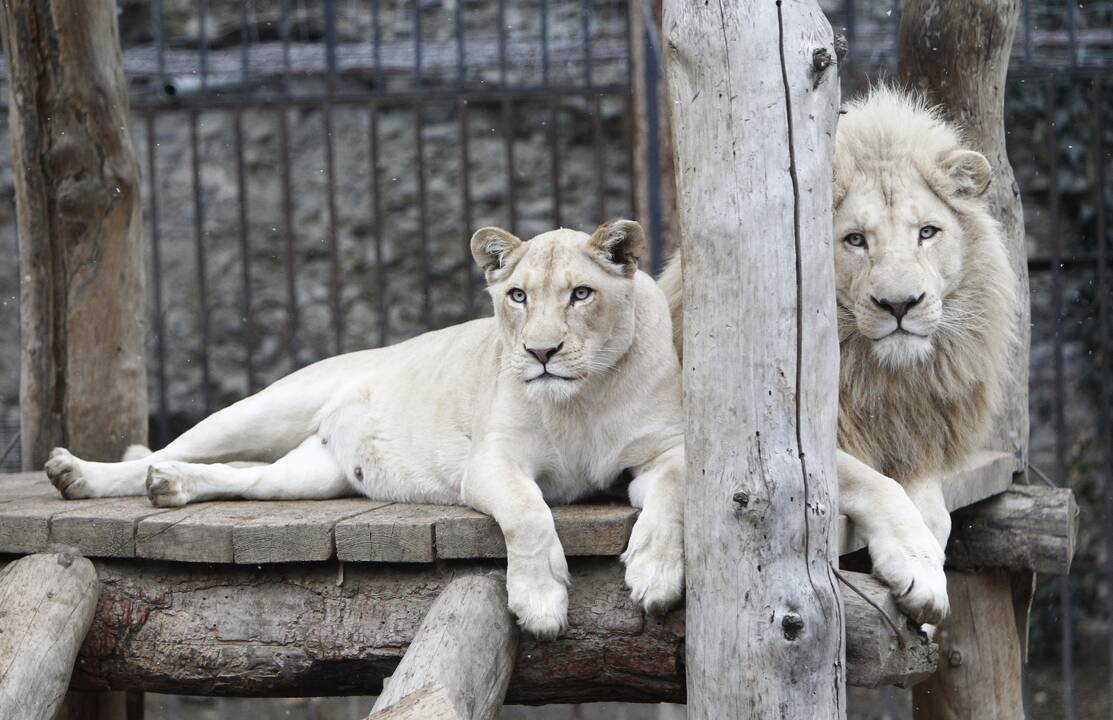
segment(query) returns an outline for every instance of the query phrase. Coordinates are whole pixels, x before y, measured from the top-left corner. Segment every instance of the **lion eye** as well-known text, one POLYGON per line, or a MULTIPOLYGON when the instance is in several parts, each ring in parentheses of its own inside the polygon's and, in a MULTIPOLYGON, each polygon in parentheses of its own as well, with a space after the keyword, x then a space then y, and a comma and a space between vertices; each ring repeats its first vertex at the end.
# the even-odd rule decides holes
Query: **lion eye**
POLYGON ((936 236, 941 231, 938 227, 927 225, 920 228, 919 233, 919 237, 920 241, 928 240, 936 236))
POLYGON ((861 233, 850 233, 844 237, 844 242, 851 246, 860 248, 866 246, 866 237, 861 233))
POLYGON ((586 300, 593 294, 593 290, 591 288, 584 286, 579 286, 574 288, 571 295, 573 302, 577 302, 586 300))
POLYGON ((514 288, 508 291, 508 296, 511 301, 518 304, 525 304, 527 297, 526 292, 518 288, 514 288))

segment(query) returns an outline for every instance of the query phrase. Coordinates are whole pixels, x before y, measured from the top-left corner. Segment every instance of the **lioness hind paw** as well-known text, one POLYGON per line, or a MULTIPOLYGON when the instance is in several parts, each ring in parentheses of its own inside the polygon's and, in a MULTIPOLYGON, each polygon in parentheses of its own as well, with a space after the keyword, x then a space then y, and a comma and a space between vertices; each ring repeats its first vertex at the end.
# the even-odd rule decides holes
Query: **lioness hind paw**
POLYGON ((160 463, 149 466, 146 481, 146 489, 148 498, 154 507, 178 507, 188 504, 190 498, 184 487, 180 474, 174 469, 174 463, 160 463))
POLYGON ((51 483, 61 494, 66 499, 80 499, 94 497, 93 489, 84 474, 80 461, 64 448, 54 448, 44 466, 47 476, 51 483))

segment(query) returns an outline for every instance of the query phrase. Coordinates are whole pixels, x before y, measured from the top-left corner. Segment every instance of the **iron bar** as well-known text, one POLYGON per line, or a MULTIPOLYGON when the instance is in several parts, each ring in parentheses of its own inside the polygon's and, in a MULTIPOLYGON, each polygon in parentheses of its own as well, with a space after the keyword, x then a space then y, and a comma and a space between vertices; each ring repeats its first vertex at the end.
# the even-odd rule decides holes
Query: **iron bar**
POLYGON ((192 187, 194 218, 196 281, 198 290, 199 308, 200 361, 202 377, 202 401, 203 417, 212 413, 210 360, 209 356, 210 336, 205 238, 204 233, 205 220, 201 171, 200 167, 198 115, 194 110, 190 115, 190 142, 192 187))
POLYGON ((157 162, 157 141, 156 116, 146 115, 146 124, 148 200, 148 210, 150 218, 150 236, 153 300, 153 315, 155 335, 156 363, 155 373, 158 399, 157 415, 158 421, 158 439, 150 444, 157 448, 161 447, 169 441, 165 340, 165 334, 161 269, 162 265, 157 162))

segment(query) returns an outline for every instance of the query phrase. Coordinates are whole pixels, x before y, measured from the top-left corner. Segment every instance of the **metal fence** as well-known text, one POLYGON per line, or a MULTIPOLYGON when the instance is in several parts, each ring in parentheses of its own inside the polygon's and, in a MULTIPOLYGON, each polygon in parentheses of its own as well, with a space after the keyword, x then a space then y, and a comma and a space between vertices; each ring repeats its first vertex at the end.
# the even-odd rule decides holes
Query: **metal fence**
MULTIPOLYGON (((653 31, 631 39, 628 12, 650 12, 647 3, 618 0, 472 0, 409 2, 318 0, 130 1, 121 5, 121 29, 134 113, 133 133, 144 174, 145 219, 150 245, 152 443, 161 445, 204 415, 326 354, 388 343, 486 311, 466 239, 481 224, 500 224, 524 236, 563 224, 586 229, 607 217, 634 213, 632 119, 643 112, 655 128, 658 106, 633 104, 631 50, 639 43, 651 61, 643 70, 652 90, 659 76, 659 45, 653 31)), ((1032 717, 1090 717, 1110 714, 1113 665, 1113 451, 1109 229, 1108 148, 1113 139, 1113 4, 1025 0, 1010 69, 1006 115, 1010 154, 1023 195, 1032 287, 1031 413, 1033 475, 1073 487, 1083 509, 1082 536, 1072 578, 1040 584, 1033 614, 1032 664, 1026 682, 1032 717)), ((900 3, 828 0, 823 7, 850 44, 843 75, 848 93, 894 71, 900 3)), ((651 214, 659 213, 657 144, 647 145, 651 214)), ((0 453, 17 454, 10 410, 0 418, 0 453)), ((660 217, 648 218, 657 263, 664 247, 660 217)), ((7 286, 1 319, 8 335, 17 309, 7 286)), ((899 717, 901 704, 889 693, 883 711, 899 717)), ((14 230, 0 240, 14 250, 14 230)))

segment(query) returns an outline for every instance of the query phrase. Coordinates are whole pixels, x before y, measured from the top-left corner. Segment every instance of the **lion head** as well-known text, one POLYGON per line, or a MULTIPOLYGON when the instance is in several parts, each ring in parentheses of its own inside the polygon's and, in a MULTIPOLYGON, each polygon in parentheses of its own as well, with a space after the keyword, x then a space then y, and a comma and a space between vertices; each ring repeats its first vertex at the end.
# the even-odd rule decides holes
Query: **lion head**
POLYGON ((913 465, 944 466, 974 448, 998 399, 999 381, 1006 374, 1016 306, 1015 279, 1005 251, 1001 230, 989 212, 984 197, 993 175, 986 157, 966 147, 958 130, 917 96, 882 87, 848 106, 837 130, 834 170, 834 251, 841 357, 840 435, 845 448, 895 472, 913 465))
POLYGON ((645 234, 638 222, 619 220, 601 225, 592 235, 567 229, 554 230, 525 241, 502 229, 485 226, 473 235, 470 246, 476 263, 484 270, 505 350, 504 361, 524 384, 529 397, 562 401, 577 395, 593 378, 605 374, 624 356, 633 343, 635 328, 635 278, 639 257, 645 245, 645 234))

